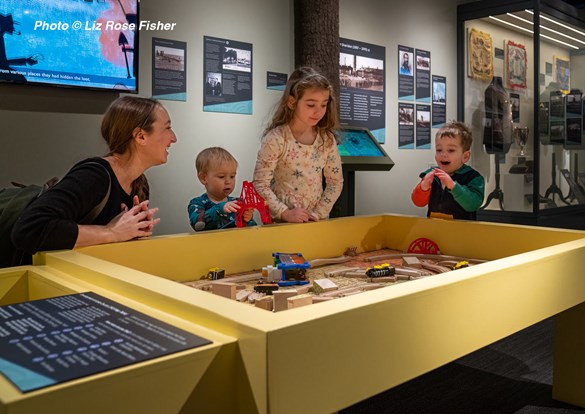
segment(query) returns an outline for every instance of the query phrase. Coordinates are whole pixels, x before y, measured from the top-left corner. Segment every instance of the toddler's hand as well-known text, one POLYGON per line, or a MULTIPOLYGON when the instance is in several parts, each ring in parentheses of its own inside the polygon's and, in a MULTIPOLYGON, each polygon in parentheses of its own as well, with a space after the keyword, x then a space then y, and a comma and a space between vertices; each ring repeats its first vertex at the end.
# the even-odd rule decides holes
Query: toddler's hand
POLYGON ((230 201, 226 202, 223 209, 225 213, 230 213, 238 211, 240 208, 236 201, 230 201))
POLYGON ((450 190, 454 189, 455 183, 450 175, 444 171, 440 169, 435 169, 435 176, 437 176, 443 185, 450 190))
POLYGON ((420 186, 423 191, 428 191, 430 190, 432 186, 432 182, 435 176, 435 172, 437 169, 435 168, 425 175, 421 181, 420 186))
POLYGON ((252 221, 254 209, 250 208, 249 208, 245 210, 242 216, 243 219, 247 224, 251 219, 252 221))

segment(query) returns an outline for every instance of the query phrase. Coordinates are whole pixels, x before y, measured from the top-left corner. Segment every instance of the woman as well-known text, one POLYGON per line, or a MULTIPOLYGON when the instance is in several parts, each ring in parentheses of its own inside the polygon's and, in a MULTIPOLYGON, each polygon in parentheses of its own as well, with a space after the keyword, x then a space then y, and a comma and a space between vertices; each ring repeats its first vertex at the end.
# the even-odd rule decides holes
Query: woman
MULTIPOLYGON (((159 209, 149 207, 149 188, 144 172, 150 167, 166 163, 170 146, 178 140, 172 130, 169 114, 157 100, 128 96, 124 96, 113 102, 105 113, 101 128, 102 136, 108 144, 109 152, 106 156, 90 158, 75 165, 57 185, 44 193, 27 207, 13 228, 12 241, 17 249, 28 254, 49 250, 67 249, 105 243, 120 242, 151 235, 153 227, 161 220, 153 216, 159 209), (103 207, 98 207, 105 200, 103 207), (93 213, 97 209, 101 211, 93 213)), ((29 258, 20 261, 31 263, 29 258)))

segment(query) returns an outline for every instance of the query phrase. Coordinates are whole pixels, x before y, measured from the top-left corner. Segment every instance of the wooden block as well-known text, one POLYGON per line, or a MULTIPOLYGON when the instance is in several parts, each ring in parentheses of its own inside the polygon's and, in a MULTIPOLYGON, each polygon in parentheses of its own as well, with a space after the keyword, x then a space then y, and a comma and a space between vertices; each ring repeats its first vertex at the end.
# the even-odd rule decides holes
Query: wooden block
POLYGON ((346 268, 341 268, 328 271, 324 272, 325 276, 329 277, 334 276, 342 275, 349 271, 359 270, 361 268, 357 267, 350 267, 346 268))
POLYGON ((255 292, 251 292, 249 296, 248 297, 248 302, 251 303, 255 303, 255 301, 260 299, 266 296, 264 293, 255 292))
POLYGON ((339 257, 332 258, 318 259, 314 259, 310 261, 309 262, 311 268, 327 265, 342 263, 352 260, 354 260, 350 257, 346 256, 341 256, 339 257))
POLYGON ((397 278, 397 275, 393 275, 395 276, 385 276, 373 278, 368 278, 368 281, 371 282, 396 282, 397 278))
POLYGON ((308 294, 302 294, 297 296, 289 297, 287 300, 288 305, 288 309, 296 308, 312 304, 312 296, 314 295, 308 294))
POLYGON ((243 302, 247 300, 249 296, 252 292, 248 290, 241 290, 236 292, 236 300, 240 302, 243 302))
POLYGON ((274 304, 274 311, 277 312, 288 309, 288 304, 287 299, 294 296, 298 295, 297 291, 293 289, 288 289, 286 290, 280 290, 273 292, 274 304))
POLYGON ((349 271, 343 274, 344 277, 355 278, 367 278, 365 270, 361 269, 363 270, 355 271, 349 271))
POLYGON ((212 282, 212 293, 218 295, 231 299, 236 299, 236 285, 231 283, 219 282, 212 282))
POLYGON ((327 296, 336 297, 334 296, 340 297, 344 296, 349 293, 355 292, 358 293, 362 291, 362 290, 361 286, 353 286, 355 287, 351 287, 340 289, 333 291, 324 293, 319 296, 327 296))
POLYGON ((325 278, 321 279, 317 279, 313 280, 313 290, 318 294, 338 289, 338 286, 334 282, 329 279, 325 278))
POLYGON ((320 296, 314 295, 312 298, 312 303, 317 303, 329 301, 335 299, 334 297, 326 296, 320 296))
POLYGON ((272 311, 273 309, 273 300, 272 296, 265 296, 255 301, 255 306, 266 310, 272 311))
POLYGON ((374 290, 379 288, 386 287, 386 285, 382 283, 377 283, 373 282, 375 283, 369 283, 361 287, 365 291, 374 290))
POLYGON ((403 265, 415 268, 421 268, 422 264, 418 258, 414 256, 406 256, 402 258, 403 265))
POLYGON ((313 284, 311 283, 303 285, 297 285, 293 286, 297 293, 298 294, 303 294, 307 293, 313 288, 313 284))
POLYGON ((423 275, 423 272, 415 269, 406 268, 400 267, 396 267, 395 270, 396 275, 405 275, 413 277, 419 277, 423 275))
POLYGON ((443 273, 451 271, 452 270, 446 267, 433 264, 426 262, 421 262, 423 268, 431 271, 437 273, 443 273))

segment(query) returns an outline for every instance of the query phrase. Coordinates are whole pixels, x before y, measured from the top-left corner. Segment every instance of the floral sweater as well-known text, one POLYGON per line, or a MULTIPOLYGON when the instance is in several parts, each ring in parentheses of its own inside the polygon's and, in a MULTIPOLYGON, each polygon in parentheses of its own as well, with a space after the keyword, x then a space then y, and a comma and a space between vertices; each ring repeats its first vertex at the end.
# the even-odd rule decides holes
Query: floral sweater
POLYGON ((299 208, 305 208, 321 219, 327 218, 334 204, 342 191, 343 179, 341 160, 335 139, 332 135, 319 134, 312 145, 305 145, 296 141, 288 125, 283 125, 274 129, 263 137, 254 172, 254 186, 260 195, 265 199, 273 218, 280 220, 283 212, 288 209, 299 208), (323 185, 323 177, 325 181, 325 189, 323 185))

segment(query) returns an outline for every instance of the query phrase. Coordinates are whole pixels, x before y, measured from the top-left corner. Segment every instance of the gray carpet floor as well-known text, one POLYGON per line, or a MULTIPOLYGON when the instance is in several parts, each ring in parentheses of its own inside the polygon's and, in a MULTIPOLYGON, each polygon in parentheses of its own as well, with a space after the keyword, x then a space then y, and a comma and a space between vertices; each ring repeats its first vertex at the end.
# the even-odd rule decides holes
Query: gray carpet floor
POLYGON ((439 414, 568 414, 585 413, 584 409, 560 402, 552 399, 552 367, 554 319, 550 318, 415 379, 342 410, 338 414, 424 414, 428 413, 439 414))

